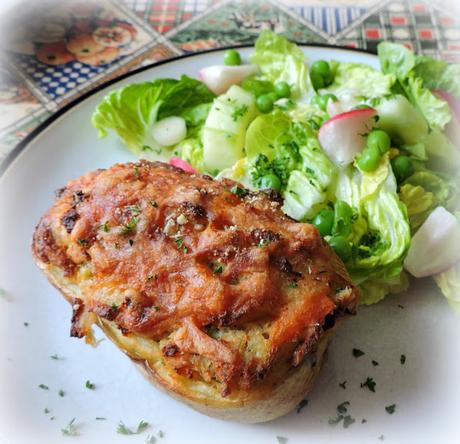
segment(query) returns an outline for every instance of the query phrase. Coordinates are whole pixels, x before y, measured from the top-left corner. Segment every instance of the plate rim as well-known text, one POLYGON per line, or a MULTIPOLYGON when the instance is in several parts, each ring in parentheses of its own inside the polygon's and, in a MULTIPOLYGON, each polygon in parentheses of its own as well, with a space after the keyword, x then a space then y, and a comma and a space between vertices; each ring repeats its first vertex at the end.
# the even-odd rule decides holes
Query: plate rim
MULTIPOLYGON (((197 52, 180 54, 173 57, 153 62, 122 74, 97 85, 93 88, 72 100, 60 108, 49 116, 35 128, 10 151, 0 163, 0 181, 15 161, 24 150, 42 133, 53 123, 59 118, 86 100, 98 93, 102 90, 120 81, 148 70, 159 66, 202 55, 211 53, 224 51, 230 49, 242 49, 254 47, 254 44, 241 44, 239 45, 228 45, 217 48, 213 48, 197 52)), ((349 47, 324 43, 303 43, 290 41, 302 48, 326 48, 344 51, 355 52, 373 56, 377 56, 377 53, 366 49, 349 47)))

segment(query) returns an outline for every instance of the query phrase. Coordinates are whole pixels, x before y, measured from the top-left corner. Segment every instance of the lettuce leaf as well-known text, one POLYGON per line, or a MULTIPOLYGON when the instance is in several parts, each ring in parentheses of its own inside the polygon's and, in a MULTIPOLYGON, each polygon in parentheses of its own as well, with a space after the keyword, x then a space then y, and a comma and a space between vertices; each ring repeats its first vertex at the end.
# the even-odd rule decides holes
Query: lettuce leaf
POLYGON ((321 91, 334 94, 341 100, 347 103, 354 102, 361 102, 366 99, 379 98, 391 94, 391 90, 392 86, 396 80, 395 74, 385 74, 365 64, 357 63, 340 62, 336 64, 334 80, 330 86, 321 91))
POLYGON ((353 209, 355 213, 355 219, 349 239, 354 245, 352 258, 346 265, 354 281, 361 286, 363 291, 361 303, 370 304, 377 302, 390 292, 397 292, 406 289, 406 282, 403 276, 403 262, 410 244, 410 228, 406 208, 400 201, 396 192, 396 183, 387 154, 375 172, 371 173, 362 173, 355 169, 350 168, 341 171, 336 192, 336 198, 347 202, 353 209))
POLYGON ((434 280, 446 298, 449 304, 456 312, 460 313, 460 263, 458 263, 449 269, 439 274, 434 276, 434 280))
POLYGON ((417 63, 414 68, 415 75, 423 80, 423 85, 432 90, 443 90, 460 99, 460 64, 449 64, 443 60, 436 60, 430 57, 417 57, 417 63))
POLYGON ((308 75, 308 68, 305 62, 305 56, 302 50, 295 44, 288 41, 285 37, 268 30, 264 30, 259 36, 255 44, 255 50, 250 59, 251 62, 259 66, 261 73, 259 77, 262 80, 267 80, 272 82, 285 81, 291 86, 292 96, 293 99, 301 99, 314 94, 308 75))
POLYGON ((97 107, 92 116, 92 124, 99 132, 99 137, 106 137, 109 130, 114 131, 136 155, 153 159, 163 159, 172 154, 158 145, 151 135, 151 128, 156 121, 169 116, 181 116, 185 118, 189 130, 201 125, 209 108, 203 105, 211 102, 215 96, 202 82, 183 75, 180 80, 172 79, 158 79, 154 81, 135 84, 131 84, 109 93, 97 107))
MULTIPOLYGON (((440 82, 445 83, 458 82, 458 79, 452 80, 452 74, 445 81, 441 81, 444 72, 447 66, 442 62, 436 61, 427 57, 418 57, 410 50, 402 45, 389 42, 383 42, 378 45, 378 55, 383 73, 393 74, 399 79, 394 89, 395 92, 402 92, 409 100, 414 105, 422 112, 431 128, 436 128, 443 129, 452 119, 452 114, 448 103, 444 100, 432 93, 430 89, 435 89, 440 86, 440 82)), ((459 73, 454 69, 452 73, 459 73)))

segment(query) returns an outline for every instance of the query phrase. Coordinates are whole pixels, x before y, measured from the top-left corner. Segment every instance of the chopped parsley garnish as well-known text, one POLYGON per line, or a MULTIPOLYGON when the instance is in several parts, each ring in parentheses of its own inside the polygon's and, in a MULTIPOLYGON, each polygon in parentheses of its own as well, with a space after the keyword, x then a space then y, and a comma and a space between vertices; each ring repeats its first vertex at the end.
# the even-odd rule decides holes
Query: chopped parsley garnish
POLYGON ((139 167, 140 166, 136 165, 134 167, 134 174, 137 179, 140 176, 139 167))
POLYGON ((380 363, 375 360, 373 360, 371 361, 373 366, 378 366, 379 364, 380 363))
POLYGON ((396 408, 396 404, 391 404, 393 405, 386 406, 385 409, 388 414, 392 414, 394 413, 396 408))
POLYGON ((44 408, 44 414, 49 414, 50 412, 51 411, 47 408, 44 408))
POLYGON ((356 348, 353 348, 352 351, 353 357, 358 358, 364 355, 366 353, 361 350, 356 348))
POLYGON ((238 107, 237 107, 232 114, 232 118, 235 123, 238 119, 246 114, 248 110, 248 106, 246 105, 242 105, 238 107))
POLYGON ((245 189, 237 185, 234 185, 229 191, 233 194, 238 196, 242 198, 249 194, 249 192, 245 189))
POLYGON ((44 390, 49 390, 49 387, 47 385, 43 384, 39 384, 38 387, 44 390))
POLYGON ((155 444, 157 440, 156 441, 156 437, 152 435, 148 435, 146 439, 145 444, 155 444))
POLYGON ((404 365, 406 361, 406 355, 402 354, 400 357, 400 361, 401 365, 404 365))
POLYGON ((277 439, 279 444, 287 444, 288 440, 288 438, 282 436, 278 436, 276 437, 277 439))
POLYGON ((188 248, 184 245, 183 240, 183 238, 179 237, 175 239, 176 245, 178 249, 182 249, 182 250, 185 255, 188 251, 188 248))
POLYGON ((151 202, 150 200, 150 205, 154 208, 158 208, 158 205, 156 201, 152 200, 151 202))
POLYGON ((223 272, 224 268, 224 266, 218 262, 215 262, 212 264, 213 274, 221 274, 223 272))
POLYGON ((136 227, 139 220, 139 218, 134 216, 133 216, 127 224, 123 225, 121 232, 123 234, 127 234, 132 232, 135 228, 136 227))
POLYGON ((95 384, 91 382, 89 381, 91 380, 87 380, 85 384, 85 387, 90 390, 94 390, 95 388, 95 384))
POLYGON ((367 423, 367 419, 363 418, 361 421, 362 424, 367 423))
POLYGON ((261 239, 258 245, 258 247, 262 247, 261 248, 268 246, 270 244, 270 240, 268 239, 261 239))
POLYGON ((105 223, 104 221, 104 223, 100 225, 100 229, 101 229, 105 232, 109 232, 109 224, 107 220, 105 223))
POLYGON ((87 245, 88 243, 88 241, 84 239, 78 239, 77 242, 79 245, 83 247, 87 245))
POLYGON ((29 324, 28 322, 24 322, 23 324, 26 328, 27 326, 28 328, 29 324))
POLYGON ((76 418, 73 418, 65 428, 61 429, 62 434, 66 436, 78 436, 78 432, 76 427, 74 423, 75 423, 76 418))
POLYGON ((134 240, 133 239, 129 239, 128 243, 129 243, 130 246, 133 246, 134 242, 134 240))
POLYGON ((347 428, 351 425, 357 421, 349 414, 348 413, 348 408, 350 404, 350 402, 349 401, 345 401, 343 402, 337 406, 337 416, 328 420, 329 425, 336 425, 342 421, 343 421, 343 428, 347 428))
POLYGON ((367 377, 365 381, 366 382, 361 383, 360 386, 362 388, 367 387, 370 391, 375 392, 376 383, 373 378, 369 377, 367 377))
POLYGON ((141 420, 138 425, 136 430, 133 430, 129 428, 121 421, 119 423, 116 429, 117 433, 127 435, 139 434, 146 430, 149 426, 149 423, 145 421, 141 420))
POLYGON ((64 357, 62 357, 56 354, 52 355, 49 357, 54 360, 64 360, 64 357))
POLYGON ((340 413, 347 413, 348 405, 349 407, 350 403, 349 401, 345 401, 343 402, 337 406, 337 412, 340 413))
POLYGON ((156 306, 158 305, 154 306, 153 305, 154 310, 158 312, 159 311, 161 310, 160 306, 156 306))
POLYGON ((298 287, 298 284, 295 282, 291 282, 288 284, 288 288, 294 289, 298 287))
POLYGON ((298 405, 296 409, 296 410, 298 414, 308 405, 308 401, 307 399, 303 399, 298 405))
POLYGON ((158 435, 161 439, 162 438, 165 436, 165 433, 161 430, 159 430, 158 435))
POLYGON ((339 385, 342 389, 346 389, 346 385, 347 381, 345 379, 343 382, 339 383, 339 385))
POLYGON ((65 391, 61 389, 58 391, 58 393, 60 397, 64 397, 65 395, 65 391))
POLYGON ((114 303, 112 303, 111 307, 111 311, 115 312, 116 311, 118 310, 118 305, 114 303))

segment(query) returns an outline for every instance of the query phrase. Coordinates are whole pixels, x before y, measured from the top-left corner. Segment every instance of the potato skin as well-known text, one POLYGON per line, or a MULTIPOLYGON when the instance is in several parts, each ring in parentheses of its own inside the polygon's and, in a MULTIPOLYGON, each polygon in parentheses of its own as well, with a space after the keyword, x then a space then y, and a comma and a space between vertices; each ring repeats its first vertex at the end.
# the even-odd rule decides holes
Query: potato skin
POLYGON ((268 421, 289 412, 301 401, 311 388, 324 360, 327 346, 338 324, 356 309, 358 294, 342 263, 311 225, 294 222, 283 214, 276 199, 262 193, 252 193, 229 181, 217 182, 208 177, 188 174, 167 165, 143 161, 135 164, 123 164, 88 174, 69 183, 60 193, 55 203, 38 224, 33 241, 33 254, 37 264, 48 278, 72 305, 71 335, 92 342, 92 325, 98 325, 115 344, 134 361, 156 386, 201 412, 218 418, 250 423, 268 421))
POLYGON ((332 330, 320 339, 317 351, 292 372, 264 398, 260 399, 258 397, 224 406, 217 402, 208 401, 203 403, 194 399, 192 393, 184 393, 166 383, 142 361, 133 361, 142 374, 158 389, 191 407, 202 414, 224 420, 248 424, 267 422, 288 414, 298 406, 311 390, 327 357, 327 349, 332 337, 332 330))

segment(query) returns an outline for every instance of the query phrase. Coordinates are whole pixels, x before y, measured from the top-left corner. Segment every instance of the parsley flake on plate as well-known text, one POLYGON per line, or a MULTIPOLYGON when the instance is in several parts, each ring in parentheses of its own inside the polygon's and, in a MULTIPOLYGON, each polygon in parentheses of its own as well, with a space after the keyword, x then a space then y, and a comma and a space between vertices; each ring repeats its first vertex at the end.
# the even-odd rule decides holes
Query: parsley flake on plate
POLYGON ((76 426, 75 423, 76 418, 73 418, 68 424, 65 428, 61 429, 62 434, 66 436, 78 436, 79 434, 76 426))
POLYGON ((298 414, 308 405, 308 401, 309 400, 305 399, 301 401, 300 402, 297 407, 296 410, 298 414))
POLYGON ((90 390, 94 390, 95 388, 95 384, 91 382, 89 381, 91 380, 87 380, 85 384, 85 387, 90 390))
POLYGON ((360 386, 362 388, 367 387, 370 391, 375 392, 376 383, 373 378, 369 377, 367 377, 365 381, 366 382, 361 383, 360 386))
POLYGON ((143 420, 141 420, 138 425, 136 430, 133 430, 129 428, 121 421, 119 423, 116 430, 118 434, 130 435, 139 434, 146 430, 149 426, 149 423, 143 420))
POLYGON ((391 404, 393 405, 386 406, 385 409, 388 414, 392 414, 394 413, 396 408, 396 404, 391 404))
POLYGON ((353 357, 358 358, 364 355, 366 353, 361 350, 356 348, 353 348, 352 351, 353 357))

